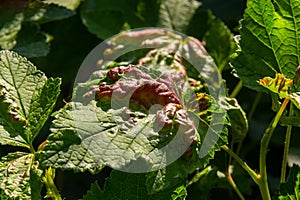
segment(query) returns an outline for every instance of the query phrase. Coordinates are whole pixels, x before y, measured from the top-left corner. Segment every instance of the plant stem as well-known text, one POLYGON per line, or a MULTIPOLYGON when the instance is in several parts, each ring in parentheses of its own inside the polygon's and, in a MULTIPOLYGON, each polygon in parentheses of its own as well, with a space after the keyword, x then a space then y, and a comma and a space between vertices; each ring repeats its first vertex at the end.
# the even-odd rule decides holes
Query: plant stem
POLYGON ((262 92, 259 92, 256 96, 250 110, 248 115, 247 117, 248 123, 250 122, 253 116, 259 102, 262 96, 262 92))
POLYGON ((244 196, 242 194, 236 185, 234 181, 231 176, 230 171, 229 173, 229 168, 226 174, 226 177, 229 183, 232 187, 238 196, 241 200, 245 200, 244 196))
POLYGON ((35 150, 32 144, 33 143, 30 143, 29 148, 30 152, 34 154, 35 152, 35 150))
POLYGON ((235 98, 238 94, 242 88, 243 87, 242 82, 243 81, 239 81, 239 82, 235 87, 231 94, 230 93, 230 98, 235 98))
POLYGON ((242 168, 250 175, 254 182, 258 184, 258 178, 259 178, 257 173, 248 166, 242 159, 229 148, 227 147, 229 146, 224 145, 220 147, 222 148, 222 149, 228 153, 231 157, 235 159, 237 163, 239 163, 242 168))
MULTIPOLYGON (((291 137, 292 125, 288 125, 287 127, 286 136, 284 144, 284 150, 282 163, 281 172, 280 183, 284 183, 286 179, 286 170, 288 155, 289 148, 290 142, 291 137)), ((293 116, 294 115, 293 108, 293 104, 290 104, 289 116, 293 116)))
POLYGON ((207 167, 198 173, 193 177, 191 181, 189 181, 189 182, 186 187, 187 187, 193 184, 194 183, 195 183, 205 175, 209 173, 212 169, 212 168, 213 167, 209 166, 207 167))
MULTIPOLYGON (((229 155, 228 165, 227 167, 226 178, 229 183, 232 187, 238 196, 241 200, 245 200, 245 199, 240 191, 236 185, 231 175, 230 170, 230 166, 232 162, 232 157, 230 153, 229 155)), ((233 149, 233 142, 231 142, 230 149, 233 149)))
POLYGON ((268 185, 267 176, 266 161, 266 157, 268 149, 268 146, 273 133, 278 123, 281 116, 287 105, 289 101, 288 99, 284 99, 284 101, 281 106, 279 110, 270 124, 266 130, 261 140, 260 153, 260 161, 259 163, 260 175, 259 179, 258 184, 263 200, 269 200, 271 199, 268 185))
POLYGON ((45 175, 42 179, 46 187, 47 193, 46 198, 51 198, 55 200, 62 200, 61 196, 60 196, 59 192, 56 187, 53 180, 55 175, 55 170, 50 167, 50 168, 47 169, 45 175))

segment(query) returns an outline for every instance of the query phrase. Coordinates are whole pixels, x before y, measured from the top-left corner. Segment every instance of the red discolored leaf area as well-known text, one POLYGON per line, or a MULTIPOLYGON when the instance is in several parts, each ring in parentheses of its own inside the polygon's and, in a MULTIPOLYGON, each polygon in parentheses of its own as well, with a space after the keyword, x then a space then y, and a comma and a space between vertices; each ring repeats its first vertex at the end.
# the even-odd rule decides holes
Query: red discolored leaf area
MULTIPOLYGON (((174 75, 164 74, 158 79, 155 79, 141 70, 133 66, 123 67, 125 66, 120 66, 109 70, 107 75, 99 85, 99 89, 96 93, 96 97, 99 102, 108 101, 112 101, 111 97, 115 101, 129 101, 130 108, 143 108, 148 110, 152 105, 158 104, 163 106, 169 103, 181 104, 180 100, 177 96, 175 92, 177 90, 176 85, 172 82, 175 78, 174 75), (110 85, 107 83, 114 82, 110 85)), ((183 77, 177 77, 178 80, 183 77)))

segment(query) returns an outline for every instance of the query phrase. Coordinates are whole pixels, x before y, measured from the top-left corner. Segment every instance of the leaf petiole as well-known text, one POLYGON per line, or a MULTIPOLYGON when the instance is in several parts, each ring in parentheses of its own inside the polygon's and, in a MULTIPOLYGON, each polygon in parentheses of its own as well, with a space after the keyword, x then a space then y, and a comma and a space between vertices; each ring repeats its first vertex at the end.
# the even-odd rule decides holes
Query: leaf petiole
MULTIPOLYGON (((286 172, 287 160, 289 148, 290 142, 291 137, 292 125, 288 125, 287 127, 286 136, 284 144, 284 150, 282 163, 281 172, 280 183, 284 183, 286 179, 286 172)), ((290 106, 289 115, 290 116, 292 117, 294 114, 293 108, 293 104, 291 102, 290 106)))
POLYGON ((222 148, 222 149, 228 153, 231 157, 235 159, 238 164, 247 172, 256 184, 258 184, 259 175, 246 164, 239 156, 230 149, 227 145, 224 145, 220 147, 222 148))
POLYGON ((258 184, 263 200, 269 200, 271 199, 268 185, 267 176, 266 161, 266 157, 268 150, 269 143, 273 133, 278 123, 281 116, 287 105, 289 101, 286 97, 280 108, 276 114, 274 118, 266 130, 261 140, 260 153, 259 167, 260 171, 260 177, 258 181, 258 184))

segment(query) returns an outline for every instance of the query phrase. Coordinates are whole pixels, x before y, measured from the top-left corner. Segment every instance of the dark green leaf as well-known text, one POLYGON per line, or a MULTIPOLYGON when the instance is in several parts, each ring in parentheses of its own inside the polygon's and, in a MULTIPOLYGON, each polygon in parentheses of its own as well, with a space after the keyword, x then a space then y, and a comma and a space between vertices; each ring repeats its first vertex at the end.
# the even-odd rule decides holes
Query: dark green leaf
POLYGON ((185 32, 193 16, 200 5, 201 4, 197 1, 193 0, 163 0, 160 6, 159 19, 158 26, 161 27, 181 32, 185 32))
MULTIPOLYGON (((109 178, 107 179, 104 187, 103 196, 100 196, 99 200, 114 200, 118 199, 143 200, 154 200, 158 199, 171 200, 181 200, 185 199, 186 195, 186 191, 184 186, 181 186, 162 191, 156 194, 152 195, 148 194, 145 183, 146 179, 145 174, 127 173, 122 172, 113 170, 109 178)), ((96 191, 94 192, 100 192, 97 188, 96 191)))
POLYGON ((106 182, 104 188, 104 195, 102 196, 106 197, 102 200, 106 200, 125 199, 146 200, 148 199, 148 195, 147 190, 145 186, 145 174, 124 173, 119 171, 113 170, 110 176, 110 178, 106 179, 106 182))
POLYGON ((146 174, 146 184, 147 190, 149 194, 155 194, 162 191, 170 189, 175 188, 183 184, 185 184, 188 174, 187 170, 183 169, 187 167, 184 160, 185 159, 180 159, 164 168, 160 169, 156 171, 150 172, 146 174))
POLYGON ((136 10, 137 4, 133 1, 121 0, 117 1, 95 0, 88 0, 83 3, 81 10, 81 16, 83 23, 87 27, 90 32, 96 35, 101 39, 105 39, 114 35, 127 28, 133 28, 145 26, 144 25, 141 18, 136 14, 136 10))
POLYGON ((228 65, 231 54, 233 53, 236 48, 233 40, 233 36, 231 32, 223 22, 219 20, 214 20, 210 27, 207 31, 203 39, 205 42, 205 46, 209 54, 213 57, 216 64, 220 70, 224 69, 228 65))
POLYGON ((297 127, 299 127, 300 125, 300 110, 298 109, 294 109, 294 115, 292 116, 281 116, 280 121, 279 121, 282 126, 286 126, 291 125, 297 127))
POLYGON ((43 3, 50 4, 56 4, 56 5, 64 7, 69 9, 70 10, 76 10, 76 9, 79 5, 81 1, 82 0, 63 0, 65 1, 57 0, 43 0, 43 3))
POLYGON ((16 38, 18 33, 21 29, 21 25, 24 18, 23 13, 18 13, 20 14, 16 14, 3 24, 1 28, 0 26, 0 47, 3 49, 11 49, 15 46, 16 42, 16 38))
POLYGON ((154 27, 157 25, 159 14, 159 8, 161 0, 146 1, 140 0, 138 3, 137 7, 137 11, 144 23, 144 26, 147 27, 154 27))
POLYGON ((278 199, 283 200, 296 200, 300 199, 300 170, 299 166, 295 165, 290 170, 287 182, 280 185, 280 195, 278 198, 278 199))
POLYGON ((12 50, 23 56, 28 57, 26 58, 45 56, 49 53, 50 49, 50 45, 47 41, 47 37, 44 33, 39 30, 37 26, 32 25, 28 24, 23 24, 21 31, 18 34, 18 36, 16 40, 16 44, 13 48, 12 50))
MULTIPOLYGON (((206 168, 204 171, 198 172, 193 179, 193 185, 191 185, 190 184, 189 189, 193 189, 196 190, 198 194, 201 194, 201 199, 206 200, 210 200, 211 198, 211 190, 216 187, 218 181, 219 183, 221 180, 217 175, 217 169, 209 167, 210 168, 206 168)), ((191 193, 191 196, 195 198, 195 193, 191 193)))
POLYGON ((97 182, 93 183, 92 182, 91 186, 86 195, 83 196, 83 200, 98 200, 105 199, 104 194, 97 182))
POLYGON ((28 21, 40 24, 45 23, 56 20, 59 20, 75 15, 75 12, 66 8, 62 7, 52 4, 44 4, 40 2, 36 1, 35 1, 28 4, 24 11, 25 19, 25 21, 28 21))
POLYGON ((232 98, 226 98, 225 102, 222 105, 225 110, 227 110, 227 113, 229 117, 229 133, 231 134, 233 142, 238 142, 242 141, 245 137, 248 131, 248 121, 245 113, 238 103, 236 99, 232 98))

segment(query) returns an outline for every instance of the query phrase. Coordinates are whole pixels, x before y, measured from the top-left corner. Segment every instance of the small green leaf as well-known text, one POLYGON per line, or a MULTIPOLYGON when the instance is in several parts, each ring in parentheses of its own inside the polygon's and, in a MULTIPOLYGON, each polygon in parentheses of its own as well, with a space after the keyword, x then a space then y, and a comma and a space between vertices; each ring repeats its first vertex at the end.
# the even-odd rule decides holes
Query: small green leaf
POLYGON ((296 127, 300 127, 300 110, 298 109, 294 109, 294 115, 292 116, 281 116, 280 121, 279 121, 282 126, 286 126, 291 125, 296 127))
POLYGON ((300 167, 296 165, 294 165, 290 170, 287 182, 280 185, 280 195, 278 198, 278 199, 283 200, 296 200, 300 199, 300 167))
POLYGON ((299 116, 295 116, 291 117, 287 116, 282 116, 280 119, 280 123, 282 126, 286 126, 291 125, 291 126, 300 127, 300 120, 299 116))
POLYGON ((174 200, 185 200, 187 196, 187 191, 185 187, 183 186, 181 186, 179 187, 174 190, 172 196, 171 194, 171 199, 174 200))
POLYGON ((230 58, 231 54, 235 51, 236 47, 233 39, 233 35, 228 27, 220 20, 214 20, 210 27, 205 34, 203 39, 205 43, 205 46, 209 54, 213 57, 215 62, 217 66, 220 70, 224 69, 228 65, 230 58))
POLYGON ((296 91, 300 91, 300 65, 299 65, 296 70, 296 72, 293 78, 293 90, 296 91))
POLYGON ((41 174, 42 176, 42 171, 38 169, 38 162, 34 162, 34 155, 21 152, 15 152, 1 158, 0 165, 0 175, 1 173, 0 180, 1 184, 0 188, 5 197, 9 197, 13 199, 31 199, 36 200, 41 199, 40 192, 41 194, 42 185, 40 180, 41 174))
POLYGON ((180 159, 164 168, 160 169, 156 171, 150 172, 146 174, 146 183, 148 194, 155 194, 162 191, 178 187, 180 185, 184 184, 188 175, 188 171, 183 168, 187 168, 189 166, 185 166, 185 162, 184 159, 180 159))
POLYGON ((29 21, 34 23, 41 24, 49 22, 56 20, 61 20, 68 17, 72 16, 76 14, 75 11, 70 10, 64 7, 61 7, 57 5, 53 4, 45 4, 41 2, 38 1, 34 1, 29 3, 26 7, 24 11, 25 21, 29 21))
POLYGON ((79 5, 81 1, 82 0, 62 0, 64 1, 60 0, 44 0, 41 2, 48 4, 56 4, 56 5, 64 7, 69 9, 70 10, 76 10, 76 9, 79 5))
POLYGON ((243 84, 248 87, 260 91, 264 90, 255 82, 264 77, 273 77, 277 73, 283 74, 286 78, 291 79, 294 77, 297 66, 300 64, 299 50, 300 44, 299 42, 300 34, 299 18, 297 17, 300 13, 299 0, 293 0, 289 1, 283 0, 277 0, 273 1, 267 0, 254 0, 248 1, 241 27, 241 39, 239 43, 241 49, 237 51, 232 62, 232 64, 243 84))
POLYGON ((26 59, 13 52, 7 51, 0 51, 0 111, 0 144, 7 144, 28 147, 32 142, 49 116, 53 108, 60 90, 59 88, 60 84, 60 79, 51 79, 47 80, 47 77, 42 72, 37 70, 35 66, 26 59))
POLYGON ((11 49, 16 52, 20 55, 24 56, 28 58, 35 57, 45 56, 49 53, 50 49, 50 45, 47 41, 47 36, 42 32, 41 32, 37 26, 28 24, 23 24, 21 30, 18 34, 18 36, 16 40, 16 45, 11 49))
POLYGON ((90 32, 94 34, 101 39, 105 39, 114 35, 122 31, 127 26, 134 28, 139 27, 143 27, 144 24, 136 12, 137 5, 133 2, 125 0, 112 1, 100 0, 86 0, 82 5, 80 14, 84 25, 87 27, 90 32))
POLYGON ((105 199, 104 194, 97 182, 93 183, 92 182, 91 186, 86 195, 83 196, 83 200, 98 200, 105 199))
MULTIPOLYGON (((196 189, 200 195, 201 193, 201 199, 206 200, 210 200, 211 198, 212 189, 215 188, 218 182, 221 182, 221 178, 218 177, 217 174, 218 169, 209 167, 210 168, 207 168, 202 171, 198 172, 193 179, 193 180, 191 183, 193 184, 188 187, 193 191, 196 189)), ((193 193, 191 193, 191 197, 195 196, 195 194, 193 193)))
POLYGON ((222 104, 223 108, 226 110, 229 117, 229 133, 231 134, 233 142, 238 142, 242 141, 245 137, 248 131, 248 121, 246 115, 246 114, 240 106, 235 98, 226 98, 224 104, 222 104))
POLYGON ((200 4, 198 1, 192 0, 163 0, 160 6, 158 27, 159 26, 160 27, 166 28, 177 31, 184 32, 185 32, 196 10, 199 8, 200 4))
POLYGON ((265 77, 259 81, 259 84, 263 86, 268 89, 274 93, 278 94, 280 98, 286 98, 292 101, 297 108, 300 109, 300 92, 298 91, 296 91, 296 92, 292 90, 293 86, 293 81, 290 79, 284 78, 286 77, 282 74, 277 73, 274 78, 269 77, 265 77))
POLYGON ((21 25, 24 18, 23 12, 18 14, 15 14, 12 18, 5 22, 5 24, 1 27, 0 28, 0 46, 2 49, 6 49, 8 50, 13 48, 16 44, 16 40, 18 32, 21 30, 21 25))
POLYGON ((259 82, 259 84, 263 86, 273 92, 278 94, 280 98, 287 98, 289 95, 289 90, 291 87, 293 82, 289 79, 286 79, 284 75, 282 74, 278 74, 278 72, 275 76, 275 78, 267 77, 262 78, 259 82))

